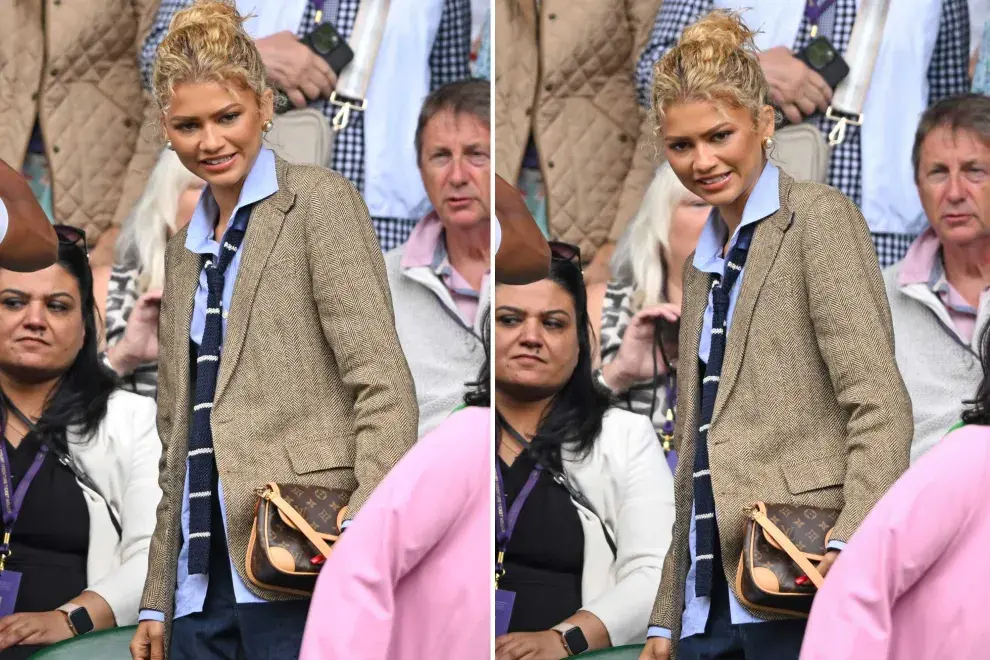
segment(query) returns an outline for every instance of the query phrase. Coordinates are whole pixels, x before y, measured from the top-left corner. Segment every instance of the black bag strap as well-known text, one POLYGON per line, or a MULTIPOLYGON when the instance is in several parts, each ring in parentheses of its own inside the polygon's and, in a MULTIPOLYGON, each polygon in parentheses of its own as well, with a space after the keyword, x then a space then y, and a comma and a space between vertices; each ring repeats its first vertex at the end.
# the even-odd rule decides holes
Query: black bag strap
POLYGON ((500 427, 506 431, 550 474, 554 481, 566 489, 571 498, 581 506, 591 512, 598 520, 604 533, 605 539, 613 555, 613 559, 617 559, 617 546, 603 519, 598 513, 587 498, 575 487, 564 473, 550 464, 545 458, 532 450, 532 444, 527 440, 504 419, 501 414, 496 411, 497 420, 500 427))
POLYGON ((59 462, 70 470, 79 482, 97 494, 104 502, 118 536, 122 540, 122 525, 107 499, 96 486, 90 477, 86 474, 74 463, 69 455, 54 444, 46 434, 39 432, 38 427, 3 394, 3 401, 6 407, 54 454, 59 462))

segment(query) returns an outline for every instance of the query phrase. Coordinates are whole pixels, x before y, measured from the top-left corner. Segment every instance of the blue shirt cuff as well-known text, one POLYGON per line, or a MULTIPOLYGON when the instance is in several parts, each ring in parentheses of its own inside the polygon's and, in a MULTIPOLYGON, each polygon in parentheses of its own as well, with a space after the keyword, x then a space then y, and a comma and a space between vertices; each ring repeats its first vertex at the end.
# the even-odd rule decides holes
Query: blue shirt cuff
POLYGON ((165 623, 165 618, 164 613, 156 610, 142 609, 139 613, 139 621, 156 621, 161 623, 165 623))
POLYGON ((846 543, 838 540, 833 540, 835 541, 830 541, 827 545, 826 550, 834 550, 841 551, 845 549, 846 543))
POLYGON ((651 638, 660 637, 667 639, 671 639, 671 632, 669 629, 657 626, 650 626, 648 630, 647 639, 651 638))
POLYGON ((342 531, 346 530, 349 525, 352 522, 349 520, 345 520, 341 525, 340 529, 342 531))

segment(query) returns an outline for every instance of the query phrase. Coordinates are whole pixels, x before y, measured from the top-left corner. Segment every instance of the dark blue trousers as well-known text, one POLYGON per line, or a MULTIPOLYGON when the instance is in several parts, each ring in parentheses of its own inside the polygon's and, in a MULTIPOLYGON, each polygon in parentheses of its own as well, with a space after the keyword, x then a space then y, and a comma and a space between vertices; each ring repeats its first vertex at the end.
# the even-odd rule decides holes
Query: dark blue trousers
POLYGON ((208 590, 202 612, 181 617, 173 621, 169 660, 298 660, 310 600, 280 602, 239 604, 235 602, 227 546, 217 493, 219 484, 214 480, 208 590))
POLYGON ((704 633, 694 635, 680 640, 677 653, 677 660, 798 660, 806 624, 805 619, 794 619, 743 624, 732 624, 730 614, 726 580, 723 572, 719 541, 716 534, 711 606, 704 633))

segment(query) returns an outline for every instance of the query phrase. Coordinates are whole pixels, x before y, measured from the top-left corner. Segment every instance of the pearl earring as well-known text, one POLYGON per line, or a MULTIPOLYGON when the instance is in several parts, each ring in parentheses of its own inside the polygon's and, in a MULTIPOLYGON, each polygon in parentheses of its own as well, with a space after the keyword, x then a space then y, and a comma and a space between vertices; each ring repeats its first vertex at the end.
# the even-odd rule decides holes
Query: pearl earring
POLYGON ((772 149, 775 143, 773 137, 767 136, 762 141, 764 149, 768 150, 772 149))
POLYGON ((167 140, 165 144, 166 149, 174 151, 174 148, 172 143, 171 140, 167 140))
POLYGON ((264 133, 267 133, 272 130, 273 126, 273 122, 270 120, 266 120, 263 125, 262 127, 264 133))

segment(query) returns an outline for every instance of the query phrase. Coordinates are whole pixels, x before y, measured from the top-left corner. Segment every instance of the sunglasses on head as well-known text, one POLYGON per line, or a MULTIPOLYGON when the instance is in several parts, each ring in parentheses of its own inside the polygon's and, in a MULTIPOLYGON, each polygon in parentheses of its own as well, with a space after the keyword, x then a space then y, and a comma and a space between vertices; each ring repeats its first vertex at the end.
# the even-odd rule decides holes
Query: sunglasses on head
POLYGON ((59 244, 76 247, 82 250, 88 260, 89 257, 85 231, 79 228, 67 225, 60 225, 54 225, 59 244))
POLYGON ((580 248, 575 245, 558 241, 549 241, 548 244, 550 248, 552 260, 571 262, 580 269, 582 264, 580 248))

